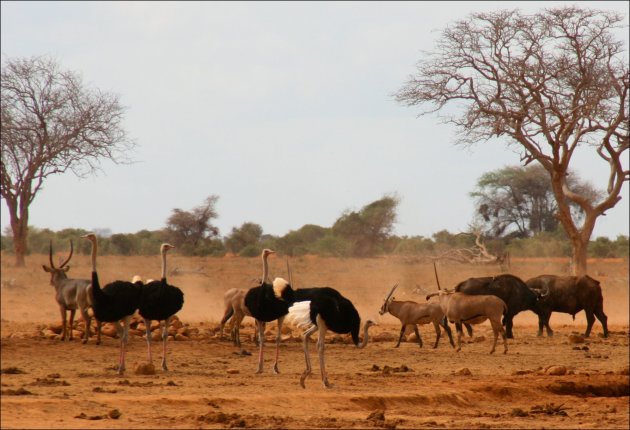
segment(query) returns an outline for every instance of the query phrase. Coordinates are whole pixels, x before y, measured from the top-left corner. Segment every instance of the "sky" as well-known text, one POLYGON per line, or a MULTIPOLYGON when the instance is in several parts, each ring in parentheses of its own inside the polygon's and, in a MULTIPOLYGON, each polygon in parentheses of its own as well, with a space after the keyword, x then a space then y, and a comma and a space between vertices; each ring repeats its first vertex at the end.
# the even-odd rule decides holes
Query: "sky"
MULTIPOLYGON (((116 234, 163 229, 174 208, 190 211, 211 195, 218 195, 218 217, 213 223, 224 236, 247 221, 261 224, 265 234, 282 235, 310 223, 330 228, 344 211, 354 211, 388 194, 400 197, 395 234, 428 237, 444 228, 453 233, 468 231, 474 212, 474 200, 469 196, 481 174, 520 162, 520 152, 505 141, 481 142, 468 148, 455 144, 456 129, 441 122, 438 115, 418 116, 419 110, 398 104, 392 96, 414 72, 423 51, 432 51, 442 28, 475 12, 517 8, 527 13, 574 2, 55 2, 2 2, 1 7, 1 52, 4 59, 48 54, 64 68, 79 73, 85 85, 118 95, 126 109, 124 127, 137 146, 130 155, 134 164, 116 164, 104 160, 98 173, 82 180, 70 173, 50 177, 30 207, 30 226, 57 231, 66 228, 109 229, 116 234)), ((624 184, 621 202, 598 221, 592 237, 629 235, 628 183, 624 184)), ((607 167, 593 150, 578 153, 572 169, 599 189, 606 187, 607 167)), ((578 6, 623 12, 628 24, 628 2, 579 2, 578 6)), ((2 200, 2 230, 10 224, 6 204, 2 200)), ((628 51, 628 33, 619 34, 628 51)))

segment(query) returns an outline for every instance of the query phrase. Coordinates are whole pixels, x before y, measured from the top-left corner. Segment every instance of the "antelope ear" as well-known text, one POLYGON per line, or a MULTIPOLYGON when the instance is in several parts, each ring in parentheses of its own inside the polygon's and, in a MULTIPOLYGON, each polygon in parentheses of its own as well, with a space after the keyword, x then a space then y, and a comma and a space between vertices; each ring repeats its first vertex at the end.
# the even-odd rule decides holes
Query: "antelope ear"
POLYGON ((68 271, 70 268, 70 266, 66 265, 68 266, 66 266, 62 269, 64 272, 68 272, 68 271))
POLYGON ((47 267, 49 266, 43 265, 42 266, 43 270, 46 272, 50 273, 52 271, 51 268, 47 267))

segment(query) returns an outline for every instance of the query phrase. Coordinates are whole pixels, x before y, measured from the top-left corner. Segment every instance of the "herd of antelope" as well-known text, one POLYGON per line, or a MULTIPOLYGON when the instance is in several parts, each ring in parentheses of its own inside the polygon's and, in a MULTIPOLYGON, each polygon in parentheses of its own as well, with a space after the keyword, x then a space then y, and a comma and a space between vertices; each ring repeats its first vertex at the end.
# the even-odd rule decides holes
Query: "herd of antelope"
MULTIPOLYGON (((423 343, 417 325, 433 324, 437 336, 433 348, 437 348, 443 329, 448 336, 451 346, 455 347, 449 323, 455 324, 458 336, 456 350, 460 351, 464 325, 472 336, 472 325, 490 320, 495 339, 490 354, 495 351, 499 335, 503 336, 504 354, 508 351, 507 338, 513 338, 512 321, 517 313, 527 310, 535 312, 539 319, 539 337, 546 327, 548 337, 554 334, 548 323, 552 312, 564 312, 574 315, 582 310, 586 312, 587 326, 585 336, 589 336, 596 317, 602 323, 604 336, 608 335, 607 318, 603 311, 603 299, 599 282, 588 276, 579 277, 543 275, 524 281, 513 275, 505 274, 494 277, 471 278, 459 283, 454 289, 441 288, 436 270, 438 292, 426 295, 426 302, 398 301, 393 295, 399 285, 395 285, 388 293, 379 311, 380 315, 389 313, 401 321, 400 334, 395 347, 399 347, 407 328, 411 325, 422 348, 423 343)), ((330 287, 293 289, 291 270, 287 262, 289 281, 278 277, 270 281, 267 258, 275 251, 266 248, 262 253, 263 274, 257 286, 247 289, 230 289, 224 293, 225 310, 219 327, 221 338, 227 321, 231 320, 231 337, 235 345, 240 347, 239 327, 246 316, 254 318, 259 349, 257 373, 262 373, 266 323, 276 321, 278 325, 273 372, 279 373, 278 360, 282 326, 285 320, 302 330, 303 346, 306 366, 300 378, 300 385, 305 388, 305 381, 312 371, 309 349, 310 336, 318 331, 317 346, 322 384, 326 387, 331 387, 325 367, 325 335, 328 330, 340 334, 350 334, 353 342, 360 349, 368 344, 368 329, 376 323, 370 319, 364 322, 360 340, 361 319, 353 303, 338 291, 330 287)), ((114 322, 120 339, 119 374, 125 371, 125 354, 131 317, 137 312, 145 321, 148 361, 152 366, 151 337, 151 320, 164 321, 162 336, 163 346, 162 369, 167 371, 166 356, 169 322, 183 307, 184 295, 180 288, 170 285, 166 279, 166 254, 173 246, 166 243, 161 245, 162 272, 160 281, 148 280, 144 282, 136 275, 131 281, 115 280, 101 287, 96 267, 97 255, 97 237, 92 233, 82 236, 92 244, 92 274, 90 279, 70 279, 67 275, 73 252, 72 240, 68 257, 55 268, 51 243, 49 255, 50 266, 43 265, 43 269, 51 275, 50 284, 54 286, 63 324, 62 340, 72 339, 72 326, 75 313, 78 309, 85 324, 83 343, 88 341, 90 333, 91 310, 97 322, 97 345, 101 340, 101 322, 114 322), (69 325, 66 312, 70 312, 69 325)))

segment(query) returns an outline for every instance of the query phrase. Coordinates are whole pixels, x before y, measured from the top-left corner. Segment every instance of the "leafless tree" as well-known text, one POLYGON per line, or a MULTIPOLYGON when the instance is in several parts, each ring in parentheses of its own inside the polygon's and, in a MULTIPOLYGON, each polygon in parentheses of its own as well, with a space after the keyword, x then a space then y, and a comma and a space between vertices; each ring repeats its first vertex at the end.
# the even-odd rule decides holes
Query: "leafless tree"
POLYGON ((98 169, 100 160, 104 158, 117 162, 128 161, 124 153, 135 145, 128 139, 122 124, 124 109, 119 102, 118 96, 84 86, 80 77, 75 73, 61 69, 56 60, 48 57, 39 56, 28 58, 14 58, 3 61, 1 76, 1 165, 0 190, 9 210, 17 266, 24 266, 24 257, 27 250, 29 207, 49 176, 71 171, 79 177, 85 177, 98 169))
POLYGON ((448 250, 432 258, 432 260, 449 260, 461 263, 482 265, 487 264, 498 264, 509 269, 510 263, 510 257, 508 251, 496 256, 490 252, 485 245, 483 235, 480 228, 471 227, 469 232, 457 234, 460 235, 471 235, 475 236, 475 245, 468 248, 457 248, 448 250))
POLYGON ((421 114, 440 111, 446 115, 445 121, 454 124, 460 132, 459 143, 468 144, 503 136, 522 150, 522 161, 526 165, 533 161, 540 163, 549 174, 558 208, 556 215, 571 241, 573 250, 572 261, 573 272, 579 276, 587 271, 587 246, 598 217, 618 204, 623 185, 629 178, 627 150, 629 146, 628 99, 629 77, 628 59, 621 40, 615 39, 616 31, 621 28, 623 16, 617 13, 590 10, 572 6, 545 10, 528 16, 516 11, 501 11, 490 13, 477 13, 446 28, 437 42, 437 48, 418 63, 416 72, 395 95, 398 101, 409 106, 421 105, 428 106, 421 114), (567 177, 573 156, 579 148, 592 149, 609 167, 606 192, 602 199, 595 202, 568 185, 567 177), (580 206, 585 214, 581 226, 571 217, 570 201, 580 206))

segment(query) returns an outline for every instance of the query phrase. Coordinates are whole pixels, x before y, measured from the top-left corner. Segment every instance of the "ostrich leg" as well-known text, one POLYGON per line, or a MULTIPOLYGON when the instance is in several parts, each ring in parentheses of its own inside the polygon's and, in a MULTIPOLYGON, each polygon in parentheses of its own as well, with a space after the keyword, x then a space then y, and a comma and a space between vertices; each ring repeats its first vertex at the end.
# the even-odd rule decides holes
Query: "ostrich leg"
POLYGON ((311 335, 317 330, 317 326, 314 325, 303 333, 303 347, 305 355, 306 368, 301 376, 300 381, 300 385, 305 389, 305 379, 312 373, 312 369, 308 347, 308 343, 311 335))

